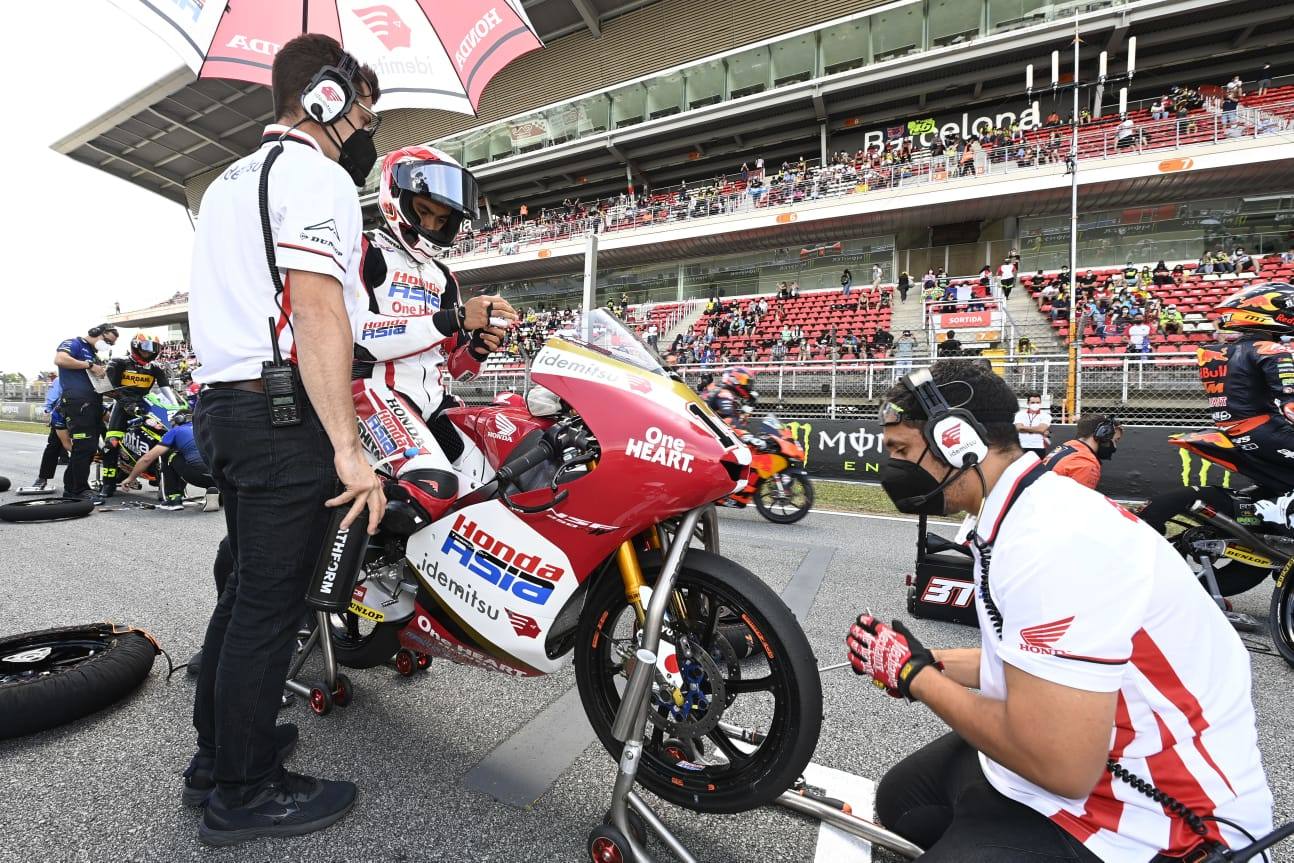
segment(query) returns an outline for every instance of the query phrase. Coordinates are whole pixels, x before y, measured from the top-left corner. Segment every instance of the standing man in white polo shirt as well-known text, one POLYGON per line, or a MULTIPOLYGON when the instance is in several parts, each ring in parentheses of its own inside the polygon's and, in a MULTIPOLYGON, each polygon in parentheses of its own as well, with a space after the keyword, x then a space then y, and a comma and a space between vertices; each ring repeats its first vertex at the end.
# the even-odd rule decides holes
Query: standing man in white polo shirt
POLYGON ((380 94, 376 76, 327 36, 307 34, 287 42, 275 57, 271 79, 277 122, 266 129, 260 149, 229 166, 204 193, 195 241, 190 306, 192 341, 201 366, 194 379, 205 386, 194 420, 198 444, 223 495, 229 542, 235 564, 215 608, 204 641, 193 714, 199 747, 185 774, 184 801, 207 806, 198 835, 207 844, 228 845, 261 836, 301 834, 324 828, 344 816, 357 796, 353 783, 315 779, 286 771, 282 764, 296 742, 296 727, 275 725, 308 580, 323 542, 331 506, 349 506, 348 524, 367 508, 368 529, 374 532, 385 508, 383 492, 358 440, 350 383, 354 322, 361 308, 361 214, 356 191, 377 159, 371 135, 379 122, 371 107, 380 94), (283 362, 275 365, 275 341, 283 362))
POLYGON ((889 458, 881 483, 902 512, 971 513, 961 532, 974 549, 981 648, 929 651, 897 620, 891 627, 862 614, 846 638, 853 667, 891 695, 924 703, 953 729, 891 768, 878 787, 876 809, 883 824, 928 850, 921 859, 930 863, 1041 863, 1045 861, 1103 861, 1107 863, 1186 860, 1219 841, 1232 848, 1249 844, 1240 828, 1256 835, 1270 831, 1272 802, 1257 747, 1248 655, 1237 636, 1177 553, 1152 529, 1102 495, 1048 472, 1034 455, 1021 452, 1013 422, 1016 399, 1004 380, 972 362, 949 360, 907 377, 881 409, 889 458), (1057 513, 1064 513, 1064 531, 1055 530, 1057 513))

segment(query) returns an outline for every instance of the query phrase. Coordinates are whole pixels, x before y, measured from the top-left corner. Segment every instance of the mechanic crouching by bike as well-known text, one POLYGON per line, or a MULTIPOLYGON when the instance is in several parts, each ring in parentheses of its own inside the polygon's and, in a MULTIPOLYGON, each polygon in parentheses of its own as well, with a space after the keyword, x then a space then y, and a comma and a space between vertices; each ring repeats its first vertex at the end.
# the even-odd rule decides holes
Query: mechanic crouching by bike
POLYGON ((178 410, 172 417, 172 425, 159 442, 137 460, 129 475, 120 484, 122 488, 136 490, 140 488, 138 480, 145 470, 156 462, 160 464, 162 502, 156 508, 169 511, 183 510, 183 498, 186 484, 207 489, 209 498, 218 493, 210 471, 197 446, 191 424, 190 411, 178 410))
POLYGON ((410 147, 390 153, 383 162, 378 203, 384 222, 365 239, 363 273, 368 302, 356 335, 353 392, 360 438, 373 461, 385 460, 400 484, 389 493, 416 501, 435 521, 458 496, 458 477, 451 464, 464 451, 460 437, 440 411, 458 402, 446 393, 442 381, 442 367, 457 381, 475 377, 483 360, 500 348, 506 326, 518 318, 514 309, 498 295, 462 298, 456 278, 438 258, 443 248, 451 246, 464 219, 475 218, 479 193, 472 175, 447 154, 429 147, 410 147))
POLYGON ((1035 455, 1022 453, 1012 420, 1017 400, 1005 381, 969 361, 949 360, 908 376, 889 393, 881 414, 889 460, 882 473, 882 486, 901 512, 937 515, 970 512, 958 536, 973 550, 981 647, 930 651, 898 620, 889 626, 864 613, 845 639, 854 670, 894 697, 923 703, 951 727, 951 732, 911 754, 888 772, 878 785, 876 808, 882 824, 928 850, 921 859, 933 863, 1038 863, 1042 861, 1190 861, 1218 842, 1234 848, 1271 829, 1272 801, 1257 748, 1248 654, 1234 631, 1169 544, 1145 524, 1100 494, 1048 472, 1035 455), (1056 513, 1065 513, 1065 531, 1055 531, 1056 513))
POLYGON ((101 503, 114 495, 118 482, 118 467, 120 452, 128 422, 134 417, 154 385, 158 386, 168 404, 178 404, 178 399, 170 388, 166 370, 154 361, 161 348, 155 338, 139 332, 132 338, 128 356, 115 358, 109 361, 106 371, 108 381, 116 393, 105 436, 106 447, 103 456, 102 474, 103 484, 97 501, 101 503))
MULTIPOLYGON (((1269 485, 1294 490, 1294 346, 1285 341, 1294 335, 1294 286, 1282 282, 1248 286, 1222 301, 1214 310, 1219 328, 1239 336, 1226 345, 1210 345, 1197 349, 1199 371, 1214 422, 1237 447, 1242 471, 1256 480, 1270 480, 1269 485)), ((1294 491, 1271 501, 1256 501, 1256 510, 1265 520, 1284 526, 1294 525, 1294 491)))

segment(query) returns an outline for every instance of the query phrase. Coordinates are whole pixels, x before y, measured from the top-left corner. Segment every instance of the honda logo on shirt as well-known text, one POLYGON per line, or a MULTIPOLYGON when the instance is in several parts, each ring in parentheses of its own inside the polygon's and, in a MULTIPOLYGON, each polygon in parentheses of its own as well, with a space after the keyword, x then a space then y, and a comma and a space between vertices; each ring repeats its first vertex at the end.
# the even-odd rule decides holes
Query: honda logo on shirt
POLYGON ((355 9, 354 13, 378 39, 388 51, 410 47, 411 39, 410 30, 391 7, 384 5, 355 9))
POLYGON ((1053 655, 1063 655, 1063 651, 1057 651, 1053 645, 1067 632, 1074 620, 1074 615, 1066 618, 1047 623, 1026 627, 1020 630, 1021 643, 1019 648, 1029 652, 1053 655))

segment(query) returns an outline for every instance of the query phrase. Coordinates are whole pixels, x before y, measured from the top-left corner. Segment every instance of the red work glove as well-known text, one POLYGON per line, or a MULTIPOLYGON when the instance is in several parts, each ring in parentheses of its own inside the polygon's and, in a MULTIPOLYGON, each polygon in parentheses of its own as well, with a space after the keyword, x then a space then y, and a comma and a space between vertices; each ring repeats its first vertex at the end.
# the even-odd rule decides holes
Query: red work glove
POLYGON ((910 689, 911 682, 921 670, 931 665, 942 671, 943 667, 933 656, 901 622, 896 619, 890 627, 878 621, 869 614, 862 614, 851 627, 845 642, 849 650, 849 660, 856 674, 870 676, 874 684, 893 697, 914 701, 910 689))

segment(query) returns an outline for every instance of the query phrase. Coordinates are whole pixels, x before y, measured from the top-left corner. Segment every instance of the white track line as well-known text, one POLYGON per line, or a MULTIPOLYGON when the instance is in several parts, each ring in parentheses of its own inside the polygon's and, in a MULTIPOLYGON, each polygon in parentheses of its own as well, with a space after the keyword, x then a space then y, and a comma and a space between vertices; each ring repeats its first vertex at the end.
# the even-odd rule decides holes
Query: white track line
MULTIPOLYGON (((811 513, 822 515, 901 522, 917 523, 919 518, 906 516, 893 516, 864 513, 850 513, 834 511, 811 509, 811 513)), ((952 521, 930 519, 927 524, 934 525, 941 525, 959 527, 961 523, 952 521)))

